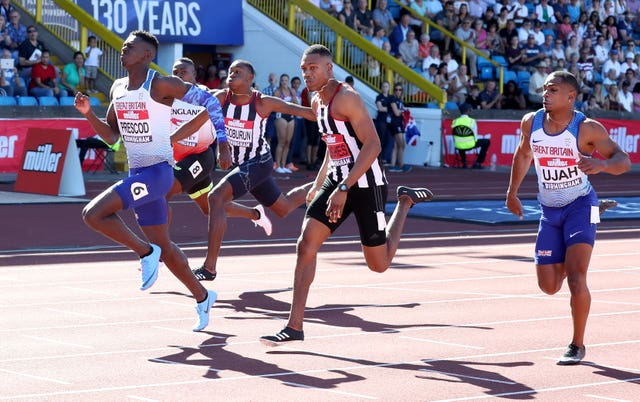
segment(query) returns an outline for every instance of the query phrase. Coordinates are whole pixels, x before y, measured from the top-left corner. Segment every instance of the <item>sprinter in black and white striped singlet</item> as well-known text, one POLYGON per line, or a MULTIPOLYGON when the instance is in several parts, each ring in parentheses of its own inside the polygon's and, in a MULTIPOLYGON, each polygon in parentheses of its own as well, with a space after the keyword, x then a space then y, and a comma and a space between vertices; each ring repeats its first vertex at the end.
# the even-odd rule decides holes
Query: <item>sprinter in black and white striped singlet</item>
POLYGON ((388 225, 385 216, 385 206, 387 195, 387 181, 378 158, 381 147, 373 122, 359 94, 350 85, 344 85, 333 77, 332 53, 323 45, 313 45, 305 50, 301 62, 303 78, 309 90, 317 93, 312 100, 312 108, 316 114, 320 133, 327 146, 324 161, 309 196, 313 198, 308 207, 297 249, 297 258, 292 306, 287 326, 275 335, 263 336, 260 341, 269 346, 275 346, 282 342, 304 339, 302 328, 307 295, 315 274, 318 250, 331 234, 353 213, 359 228, 363 252, 369 269, 378 272, 385 272, 397 250, 405 221, 410 208, 416 203, 432 200, 433 194, 426 188, 415 189, 401 186, 397 189, 398 202, 388 225))
POLYGON ((215 93, 222 106, 226 133, 231 150, 232 161, 235 166, 213 189, 209 194, 209 231, 207 255, 203 264, 199 269, 192 270, 199 280, 213 280, 217 274, 216 263, 225 229, 227 213, 225 211, 232 201, 250 192, 260 204, 270 209, 280 217, 286 216, 305 202, 311 183, 293 189, 284 195, 273 179, 273 161, 265 131, 268 116, 274 112, 289 114, 304 117, 310 120, 315 120, 315 116, 310 108, 286 102, 279 98, 262 94, 251 87, 255 77, 255 72, 251 63, 243 60, 236 60, 231 64, 227 80, 228 88, 215 93))

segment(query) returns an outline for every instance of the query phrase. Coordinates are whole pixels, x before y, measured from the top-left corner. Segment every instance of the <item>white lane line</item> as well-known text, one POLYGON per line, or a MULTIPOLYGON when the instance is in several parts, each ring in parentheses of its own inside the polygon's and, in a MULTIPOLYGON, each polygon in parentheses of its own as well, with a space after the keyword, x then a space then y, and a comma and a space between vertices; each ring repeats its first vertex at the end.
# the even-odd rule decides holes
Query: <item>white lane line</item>
POLYGON ((94 349, 94 347, 92 346, 73 343, 58 341, 53 339, 42 337, 27 335, 21 335, 24 337, 35 340, 41 341, 58 344, 67 346, 78 347, 86 349, 94 349))
POLYGON ((342 391, 338 391, 334 389, 328 389, 311 386, 293 382, 284 381, 283 384, 301 388, 308 389, 317 390, 351 397, 355 397, 374 400, 380 399, 377 397, 356 393, 346 392, 342 391))
POLYGON ((79 316, 83 317, 94 318, 103 320, 107 318, 106 317, 92 314, 73 312, 73 311, 57 309, 47 307, 49 308, 45 308, 45 310, 69 315, 79 316))
POLYGON ((62 286, 59 288, 66 289, 87 293, 103 295, 111 296, 116 297, 118 296, 118 293, 102 291, 84 288, 81 288, 69 286, 62 286))
POLYGON ((72 383, 67 382, 50 378, 28 374, 0 368, 0 372, 3 372, 29 378, 50 382, 67 385, 71 385, 72 383))
POLYGON ((138 400, 142 401, 153 402, 159 402, 159 400, 147 398, 140 397, 132 395, 127 395, 126 397, 130 399, 138 400))
POLYGON ((633 402, 630 400, 621 399, 606 397, 600 396, 592 394, 585 394, 585 396, 597 399, 612 401, 617 402, 633 402))
POLYGON ((472 376, 464 375, 457 373, 440 371, 438 370, 424 369, 420 369, 420 371, 439 374, 456 377, 473 379, 474 380, 478 380, 487 382, 505 384, 510 385, 514 385, 518 384, 517 382, 491 379, 484 377, 472 376))
POLYGON ((423 342, 453 346, 457 347, 473 349, 479 350, 483 350, 486 348, 476 346, 460 344, 447 342, 437 341, 429 339, 413 337, 405 336, 400 336, 401 339, 405 339, 423 342))
POLYGON ((574 389, 588 388, 605 385, 614 385, 624 383, 628 383, 640 381, 640 377, 639 377, 629 379, 587 383, 564 386, 544 388, 524 390, 525 391, 509 392, 488 395, 487 394, 451 399, 432 401, 433 402, 452 402, 474 400, 493 398, 510 397, 542 393, 547 392, 564 391, 574 389))

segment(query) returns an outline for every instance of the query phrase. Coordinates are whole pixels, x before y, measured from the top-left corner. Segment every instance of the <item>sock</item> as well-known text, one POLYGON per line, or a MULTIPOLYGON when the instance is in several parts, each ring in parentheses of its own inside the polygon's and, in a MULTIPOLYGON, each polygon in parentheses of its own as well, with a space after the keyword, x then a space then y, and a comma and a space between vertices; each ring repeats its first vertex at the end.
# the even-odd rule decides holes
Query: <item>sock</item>
POLYGON ((145 254, 139 257, 141 258, 141 259, 146 257, 152 254, 153 253, 153 249, 154 248, 150 247, 150 251, 145 254))
POLYGON ((197 301, 198 304, 202 303, 207 300, 208 296, 208 291, 207 294, 206 294, 204 299, 200 301, 197 301))

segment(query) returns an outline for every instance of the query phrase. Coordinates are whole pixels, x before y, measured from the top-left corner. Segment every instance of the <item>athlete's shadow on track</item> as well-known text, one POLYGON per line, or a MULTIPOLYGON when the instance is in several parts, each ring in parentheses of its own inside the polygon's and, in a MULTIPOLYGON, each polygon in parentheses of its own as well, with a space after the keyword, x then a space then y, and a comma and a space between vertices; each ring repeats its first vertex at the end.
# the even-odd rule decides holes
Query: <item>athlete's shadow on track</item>
POLYGON ((520 362, 488 363, 469 361, 443 360, 423 360, 424 364, 381 362, 377 362, 369 360, 304 351, 271 351, 267 354, 292 355, 299 355, 329 358, 356 364, 362 366, 390 368, 414 372, 416 377, 421 379, 470 384, 484 389, 484 394, 498 396, 503 398, 523 400, 528 399, 533 399, 536 392, 533 388, 521 383, 512 380, 499 373, 479 369, 473 366, 519 367, 524 366, 532 366, 533 362, 522 361, 520 362))
MULTIPOLYGON (((369 308, 414 308, 421 305, 418 303, 407 303, 403 304, 383 304, 379 305, 369 304, 328 304, 305 310, 305 322, 313 323, 346 328, 356 328, 366 332, 381 332, 392 333, 402 329, 423 327, 454 327, 476 329, 491 330, 491 327, 473 326, 454 326, 447 324, 389 324, 364 320, 356 314, 349 313, 369 308)), ((290 304, 273 298, 269 295, 291 291, 289 288, 276 290, 256 292, 245 292, 239 295, 238 299, 218 300, 215 305, 216 308, 231 308, 238 312, 255 314, 247 317, 234 316, 225 318, 240 320, 271 320, 275 317, 287 318, 290 308, 290 304)))
POLYGON ((180 364, 194 367, 201 367, 206 371, 205 378, 214 379, 221 379, 220 372, 231 371, 254 377, 272 378, 278 380, 287 385, 328 389, 336 388, 339 384, 364 380, 364 377, 340 370, 327 370, 336 374, 335 378, 319 378, 308 375, 303 372, 296 372, 279 367, 278 365, 251 358, 227 349, 228 345, 227 340, 235 335, 209 332, 213 337, 197 347, 177 346, 173 345, 169 346, 181 350, 176 353, 160 357, 148 359, 152 362, 167 364, 180 364))
POLYGON ((633 384, 640 385, 640 372, 636 371, 636 372, 625 371, 611 367, 601 365, 591 362, 585 361, 581 364, 590 366, 598 370, 593 373, 600 375, 608 377, 628 383, 633 384))

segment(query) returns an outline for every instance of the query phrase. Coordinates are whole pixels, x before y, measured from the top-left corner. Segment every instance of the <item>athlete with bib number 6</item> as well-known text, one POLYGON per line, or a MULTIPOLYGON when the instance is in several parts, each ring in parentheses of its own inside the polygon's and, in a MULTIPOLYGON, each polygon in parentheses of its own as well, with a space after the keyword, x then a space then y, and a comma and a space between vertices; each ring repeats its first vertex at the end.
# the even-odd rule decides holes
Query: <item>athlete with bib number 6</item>
POLYGON ((155 36, 145 31, 132 31, 124 42, 121 51, 121 62, 128 74, 114 82, 111 89, 111 103, 107 111, 106 122, 97 117, 91 109, 88 97, 79 92, 75 98, 75 108, 85 116, 98 135, 108 144, 114 144, 121 137, 125 145, 130 168, 129 177, 116 183, 92 200, 83 210, 83 219, 87 225, 96 231, 134 251, 140 257, 142 281, 140 290, 146 290, 154 284, 157 278, 160 258, 171 271, 189 290, 197 301, 196 311, 198 316, 192 331, 200 331, 208 325, 210 309, 217 297, 216 292, 204 288, 191 272, 186 255, 169 239, 168 206, 165 197, 173 182, 173 153, 171 145, 171 109, 174 99, 203 106, 208 111, 208 117, 216 130, 220 147, 220 163, 223 168, 230 166, 230 153, 226 140, 219 102, 211 94, 176 77, 163 77, 150 68, 150 63, 156 56, 159 44, 155 36), (138 224, 148 240, 142 239, 127 227, 118 215, 119 211, 134 208, 138 224))

